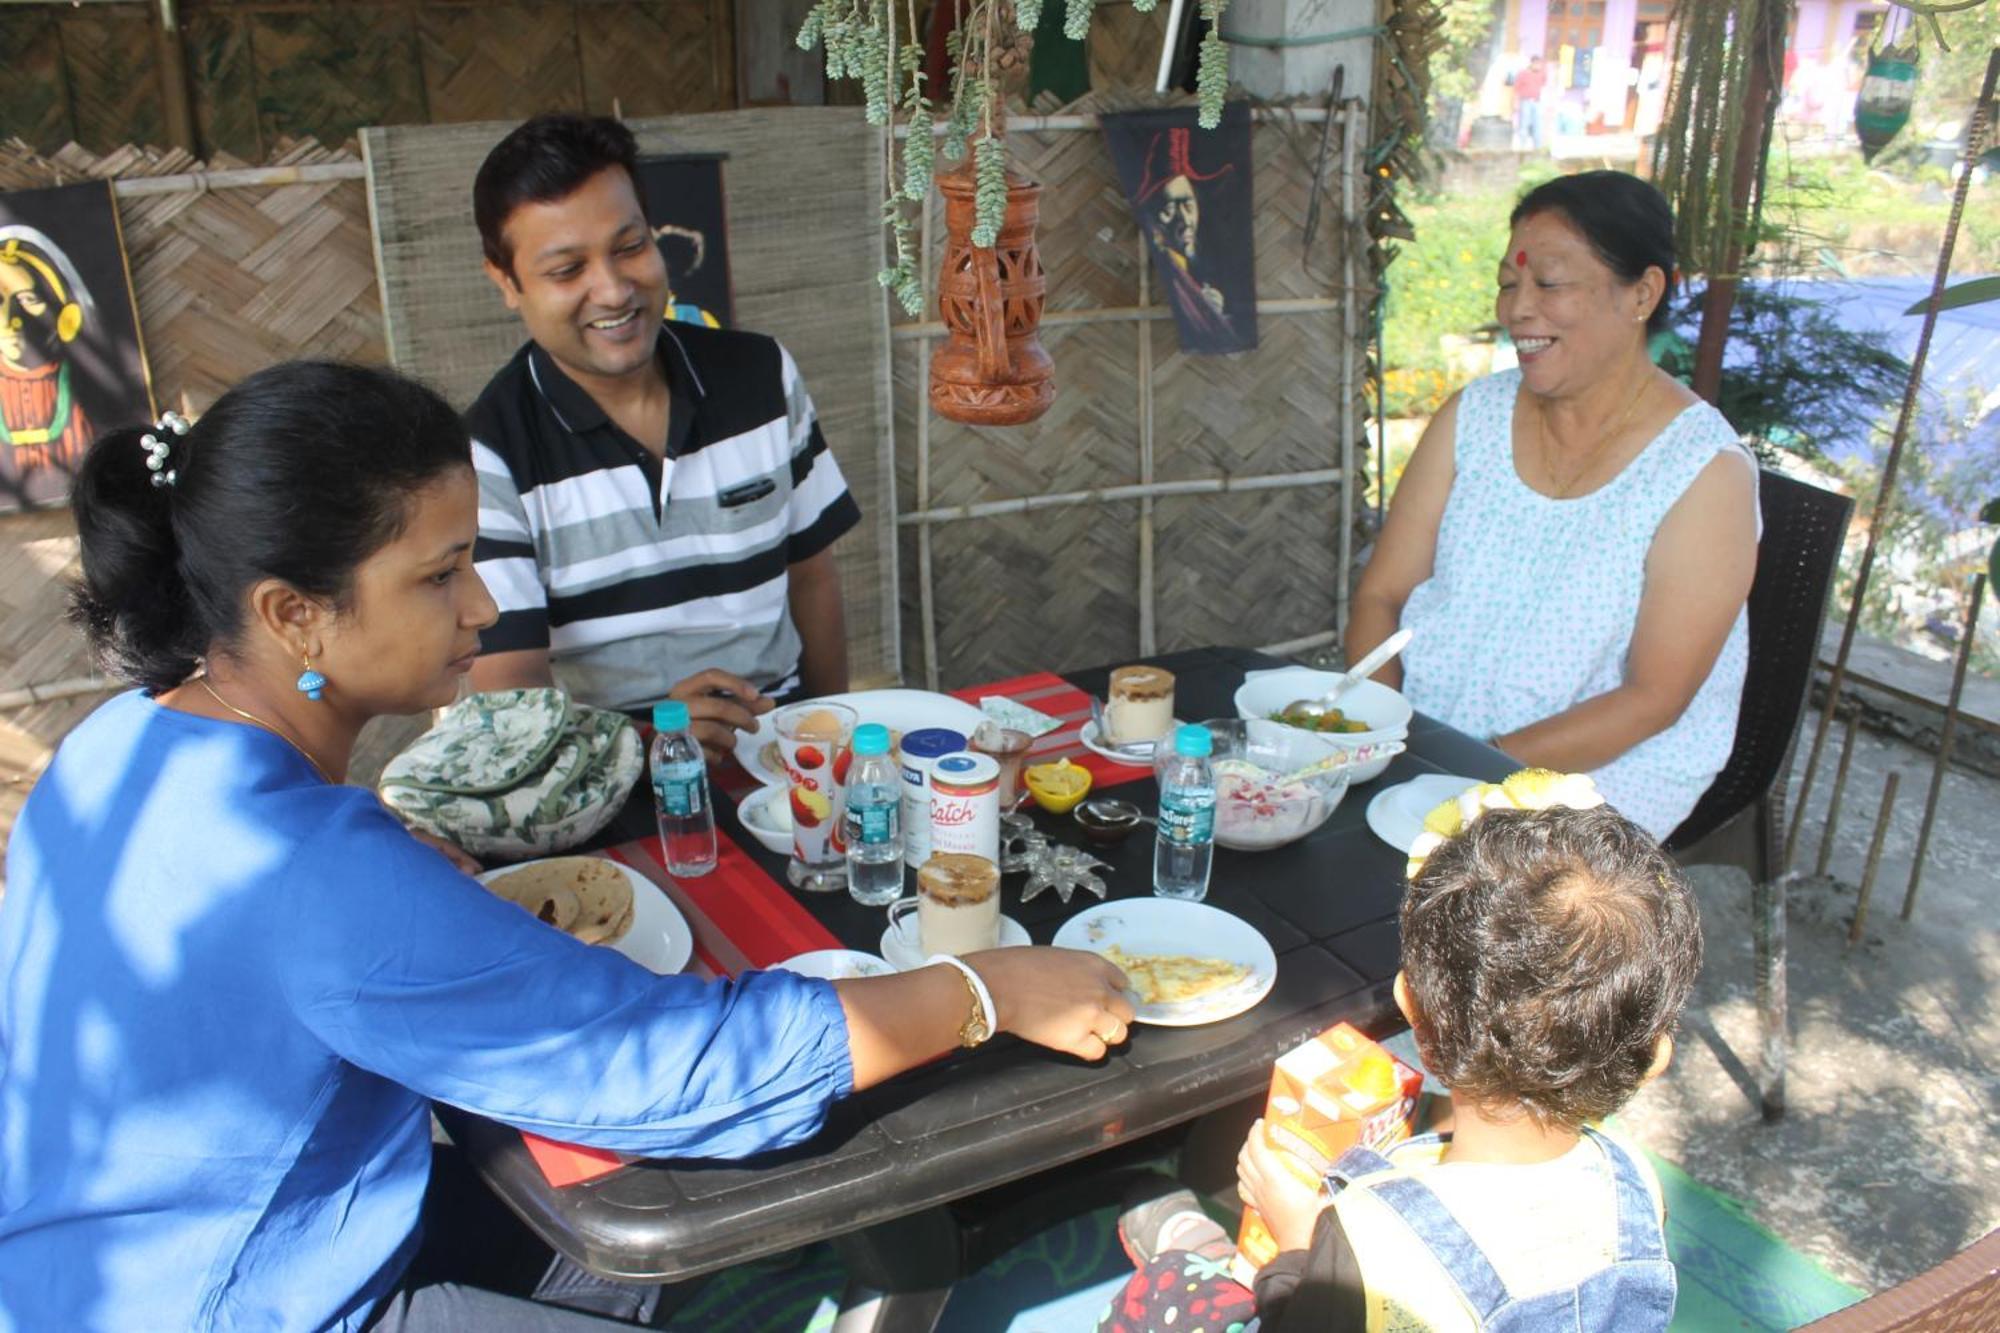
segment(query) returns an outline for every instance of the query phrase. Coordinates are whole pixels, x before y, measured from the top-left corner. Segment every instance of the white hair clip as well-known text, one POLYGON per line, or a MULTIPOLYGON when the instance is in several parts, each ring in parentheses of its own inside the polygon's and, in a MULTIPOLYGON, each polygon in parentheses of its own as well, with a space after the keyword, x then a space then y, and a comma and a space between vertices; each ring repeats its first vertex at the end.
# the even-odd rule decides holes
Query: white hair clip
POLYGON ((146 466, 152 474, 151 481, 154 487, 174 485, 177 480, 177 470, 166 466, 170 450, 170 442, 161 438, 162 434, 170 433, 175 437, 185 436, 192 427, 187 419, 172 411, 166 411, 155 425, 152 431, 142 436, 141 443, 147 454, 146 466))

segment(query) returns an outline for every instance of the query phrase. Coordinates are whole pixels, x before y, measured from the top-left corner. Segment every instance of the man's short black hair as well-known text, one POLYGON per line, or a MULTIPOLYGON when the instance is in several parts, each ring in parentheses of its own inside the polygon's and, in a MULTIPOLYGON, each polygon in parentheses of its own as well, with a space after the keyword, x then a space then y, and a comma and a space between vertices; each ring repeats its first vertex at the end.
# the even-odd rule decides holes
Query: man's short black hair
POLYGON ((506 221, 524 204, 551 202, 567 197, 604 168, 621 167, 636 181, 637 143, 631 132, 619 119, 546 112, 517 126, 490 151, 474 180, 473 207, 485 258, 513 277, 513 255, 504 233, 506 221))
POLYGON ((1658 1039, 1672 1031, 1700 968, 1702 945, 1697 906, 1676 866, 1651 837, 1606 806, 1590 810, 1488 811, 1432 853, 1409 889, 1402 911, 1402 965, 1417 1009, 1419 1049, 1428 1068, 1455 1093, 1476 1101, 1517 1102, 1543 1124, 1572 1127, 1610 1115, 1636 1091, 1653 1062, 1658 1039))

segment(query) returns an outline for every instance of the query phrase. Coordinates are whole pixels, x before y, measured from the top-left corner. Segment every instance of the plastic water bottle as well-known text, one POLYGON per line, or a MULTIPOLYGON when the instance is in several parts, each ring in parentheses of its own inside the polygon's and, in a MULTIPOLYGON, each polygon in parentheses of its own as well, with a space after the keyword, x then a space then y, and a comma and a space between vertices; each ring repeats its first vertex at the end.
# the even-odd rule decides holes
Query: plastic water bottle
POLYGON ((655 704, 651 713, 655 734, 650 747, 649 766, 659 830, 669 874, 682 879, 709 874, 718 862, 713 808, 709 797, 703 752, 689 728, 689 714, 685 702, 669 700, 655 704))
POLYGON ((1211 763, 1212 737, 1204 725, 1182 725, 1173 733, 1173 754, 1160 766, 1159 779, 1161 791, 1154 863, 1154 893, 1164 897, 1200 902, 1206 895, 1212 867, 1216 793, 1211 763))
POLYGON ((900 818, 903 792, 901 769, 889 753, 889 734, 885 725, 867 724, 855 729, 852 740, 853 763, 848 779, 843 827, 850 892, 855 900, 867 906, 885 906, 903 895, 903 841, 900 818))

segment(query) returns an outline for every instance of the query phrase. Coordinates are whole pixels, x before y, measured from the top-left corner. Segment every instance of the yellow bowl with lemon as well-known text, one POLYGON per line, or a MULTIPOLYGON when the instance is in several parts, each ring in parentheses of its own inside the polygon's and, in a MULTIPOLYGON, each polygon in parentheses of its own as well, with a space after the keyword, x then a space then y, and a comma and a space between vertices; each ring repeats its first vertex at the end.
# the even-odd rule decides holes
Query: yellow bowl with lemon
POLYGON ((1065 759, 1029 766, 1023 774, 1023 782, 1036 804, 1051 814, 1062 815, 1070 812, 1088 795, 1092 787, 1092 775, 1088 770, 1065 759))

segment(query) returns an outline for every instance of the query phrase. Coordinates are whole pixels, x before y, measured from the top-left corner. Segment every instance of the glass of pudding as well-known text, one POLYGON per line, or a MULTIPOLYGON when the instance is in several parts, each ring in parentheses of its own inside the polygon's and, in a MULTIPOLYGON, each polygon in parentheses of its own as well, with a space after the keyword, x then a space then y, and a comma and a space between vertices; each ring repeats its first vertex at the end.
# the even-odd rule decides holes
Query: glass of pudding
POLYGON ((958 956, 997 947, 1000 927, 1000 872, 995 862, 974 854, 941 852, 933 854, 917 872, 917 895, 889 905, 890 927, 907 940, 909 936, 908 917, 915 914, 917 950, 924 956, 942 953, 958 956))
POLYGON ((1107 699, 1103 712, 1103 742, 1116 746, 1155 743, 1173 728, 1175 678, 1172 673, 1153 666, 1132 665, 1116 668, 1111 673, 1107 699))

